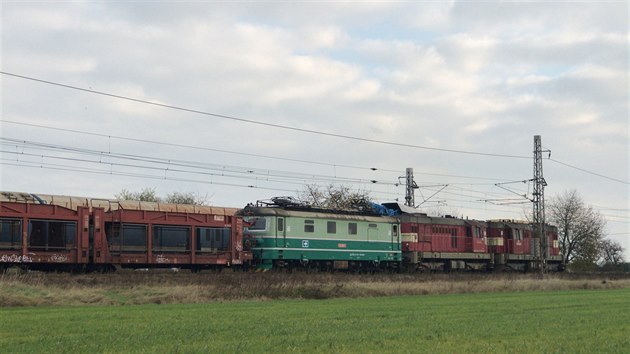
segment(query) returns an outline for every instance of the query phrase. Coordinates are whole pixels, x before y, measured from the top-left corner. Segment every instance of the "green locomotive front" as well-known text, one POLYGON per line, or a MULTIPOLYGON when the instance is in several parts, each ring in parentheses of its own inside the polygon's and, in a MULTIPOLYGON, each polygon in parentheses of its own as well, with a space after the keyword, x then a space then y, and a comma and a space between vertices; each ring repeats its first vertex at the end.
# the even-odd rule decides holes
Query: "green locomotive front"
POLYGON ((396 270, 400 268, 401 254, 400 228, 397 218, 356 213, 340 213, 328 210, 314 209, 306 207, 254 206, 249 205, 243 210, 244 236, 252 245, 253 254, 259 269, 268 269, 282 267, 291 269, 296 267, 321 270, 344 269, 360 271, 387 270, 396 270))

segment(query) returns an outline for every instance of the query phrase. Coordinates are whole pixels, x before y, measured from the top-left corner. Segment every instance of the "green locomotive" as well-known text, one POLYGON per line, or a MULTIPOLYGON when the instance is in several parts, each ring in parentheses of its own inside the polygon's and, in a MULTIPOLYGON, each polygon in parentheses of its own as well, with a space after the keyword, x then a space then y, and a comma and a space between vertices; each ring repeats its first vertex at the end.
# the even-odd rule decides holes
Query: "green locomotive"
POLYGON ((249 205, 243 209, 244 232, 245 242, 250 243, 259 269, 267 269, 284 267, 289 269, 300 268, 323 270, 344 269, 353 271, 398 270, 401 266, 401 243, 399 222, 396 218, 366 213, 348 211, 344 212, 314 208, 294 203, 285 199, 274 198, 271 203, 260 203, 249 205))

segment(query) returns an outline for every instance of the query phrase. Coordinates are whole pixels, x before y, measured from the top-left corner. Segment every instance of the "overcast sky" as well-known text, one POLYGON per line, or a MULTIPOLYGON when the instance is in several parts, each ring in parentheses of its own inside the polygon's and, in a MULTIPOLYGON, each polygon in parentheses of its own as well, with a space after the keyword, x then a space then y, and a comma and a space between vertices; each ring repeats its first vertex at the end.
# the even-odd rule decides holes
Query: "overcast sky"
POLYGON ((544 162, 547 202, 563 191, 575 189, 607 219, 609 237, 622 243, 630 260, 628 186, 628 4, 624 1, 580 2, 345 2, 341 3, 295 2, 26 2, 1 1, 2 59, 1 190, 111 198, 123 189, 137 191, 149 186, 162 196, 175 191, 206 195, 212 205, 236 207, 278 195, 295 195, 305 183, 325 185, 332 182, 370 191, 376 201, 404 200, 405 186, 396 185, 408 166, 414 169, 417 184, 416 203, 426 210, 448 212, 479 219, 522 218, 532 204, 507 204, 526 200, 520 194, 531 196, 531 183, 510 183, 533 178, 533 135, 541 135, 543 147, 552 153, 544 162), (54 83, 186 109, 180 110, 49 84, 54 83), (339 137, 335 135, 407 145, 403 146, 339 137))

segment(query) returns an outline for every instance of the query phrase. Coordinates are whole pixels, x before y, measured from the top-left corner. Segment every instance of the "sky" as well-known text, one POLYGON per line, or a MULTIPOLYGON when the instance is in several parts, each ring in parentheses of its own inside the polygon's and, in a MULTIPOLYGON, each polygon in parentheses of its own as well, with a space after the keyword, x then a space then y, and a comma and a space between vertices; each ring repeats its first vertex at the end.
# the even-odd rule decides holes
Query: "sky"
POLYGON ((629 165, 628 2, 553 1, 287 2, 1 1, 1 116, 0 190, 113 199, 119 192, 154 188, 158 196, 176 192, 197 194, 213 205, 235 207, 276 196, 297 196, 307 183, 323 186, 332 183, 367 192, 378 202, 405 200, 405 168, 414 169, 416 203, 422 211, 483 219, 522 219, 531 209, 532 180, 534 136, 540 134, 545 152, 543 164, 546 203, 565 191, 577 190, 585 203, 601 213, 607 221, 606 235, 626 247, 625 259, 630 259, 629 165))

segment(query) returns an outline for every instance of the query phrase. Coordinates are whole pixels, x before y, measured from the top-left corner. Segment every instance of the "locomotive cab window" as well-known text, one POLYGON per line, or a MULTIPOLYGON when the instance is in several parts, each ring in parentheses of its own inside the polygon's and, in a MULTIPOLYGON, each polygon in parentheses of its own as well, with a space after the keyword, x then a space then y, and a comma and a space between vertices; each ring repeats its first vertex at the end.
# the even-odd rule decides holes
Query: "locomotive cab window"
POLYGON ((349 223, 348 226, 348 234, 351 235, 356 235, 357 233, 357 223, 349 223))
POLYGON ((305 220, 304 223, 304 232, 309 233, 313 233, 315 229, 314 222, 314 220, 305 220))
POLYGON ((267 218, 263 217, 244 217, 243 219, 245 223, 246 229, 248 231, 266 231, 267 229, 267 218))
POLYGON ((392 225, 392 236, 394 237, 398 237, 398 225, 392 225))

